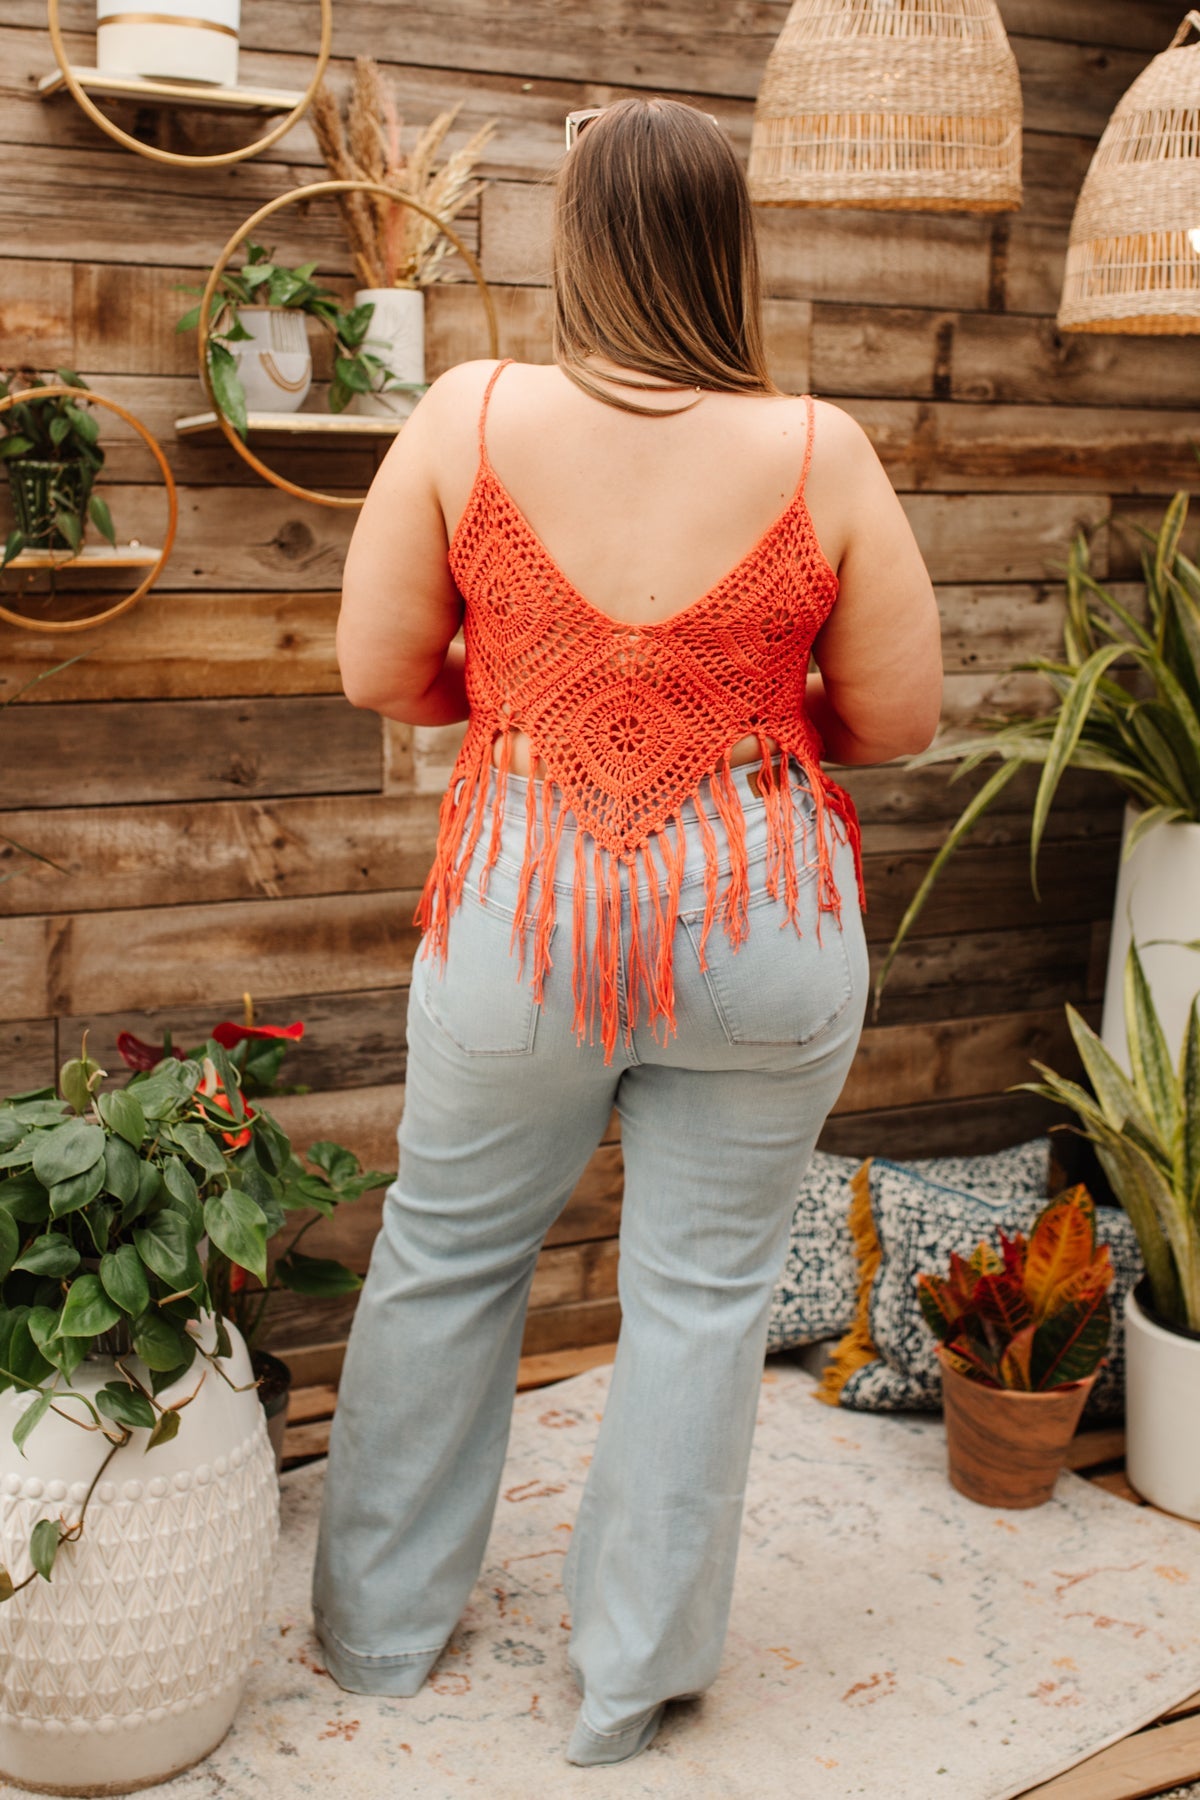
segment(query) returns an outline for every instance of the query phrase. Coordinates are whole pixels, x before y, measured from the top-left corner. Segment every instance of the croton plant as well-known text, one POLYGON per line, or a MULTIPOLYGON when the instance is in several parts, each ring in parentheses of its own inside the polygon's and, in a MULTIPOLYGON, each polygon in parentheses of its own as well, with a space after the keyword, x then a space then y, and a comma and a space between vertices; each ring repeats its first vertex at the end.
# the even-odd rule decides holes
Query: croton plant
POLYGON ((1108 1350, 1112 1316, 1107 1296, 1114 1277, 1109 1246, 1096 1244, 1094 1202, 1081 1185, 1053 1199, 1039 1215, 1028 1238, 999 1231, 1000 1249, 982 1241, 968 1259, 951 1252, 948 1276, 925 1273, 916 1278, 922 1316, 941 1343, 943 1365, 984 1386, 1023 1391, 1043 1391, 1085 1379, 1095 1371, 1108 1350))
MULTIPOLYGON (((125 1086, 104 1086, 108 1074, 84 1050, 62 1067, 59 1086, 0 1101, 0 1387, 29 1394, 12 1435, 20 1449, 49 1409, 108 1439, 112 1455, 140 1428, 148 1429, 147 1450, 175 1436, 188 1398, 165 1403, 158 1398, 201 1362, 200 1377, 228 1378, 220 1362, 232 1350, 226 1319, 238 1324, 251 1344, 261 1329, 269 1292, 280 1284, 311 1297, 351 1291, 361 1279, 336 1261, 306 1256, 295 1247, 313 1223, 391 1177, 362 1169, 352 1153, 335 1143, 315 1143, 302 1161, 279 1124, 245 1090, 273 1086, 282 1056, 304 1029, 223 1025, 188 1056, 123 1037, 122 1052, 136 1070, 125 1086), (113 1376, 90 1396, 72 1387, 72 1376, 89 1354, 113 1355, 113 1376), (213 1317, 216 1341, 207 1348, 197 1323, 213 1317), (281 1250, 270 1255, 271 1240, 294 1225, 281 1250)), ((32 1546, 34 1573, 49 1577, 58 1545, 83 1529, 79 1519, 39 1521, 32 1546)), ((16 1590, 0 1569, 0 1601, 16 1590)))

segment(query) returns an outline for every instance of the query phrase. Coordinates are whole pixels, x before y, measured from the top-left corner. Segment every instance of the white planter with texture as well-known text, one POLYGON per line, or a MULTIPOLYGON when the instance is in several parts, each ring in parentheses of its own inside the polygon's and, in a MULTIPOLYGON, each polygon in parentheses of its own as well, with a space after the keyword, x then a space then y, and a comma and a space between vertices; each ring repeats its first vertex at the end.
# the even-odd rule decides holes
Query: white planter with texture
POLYGON ((1168 1328, 1146 1315, 1132 1290, 1124 1302, 1126 1369, 1126 1473, 1133 1488, 1152 1504, 1181 1517, 1200 1523, 1200 1333, 1188 1334, 1168 1328))
MULTIPOLYGON (((360 290, 355 293, 355 306, 372 303, 374 307, 364 348, 379 357, 401 381, 418 386, 425 384, 425 295, 421 288, 384 287, 360 290)), ((420 395, 399 390, 355 395, 346 410, 361 416, 383 416, 403 419, 410 415, 420 395)))
POLYGON ((206 84, 235 86, 238 73, 239 0, 154 0, 153 9, 135 9, 122 0, 97 0, 97 68, 107 73, 121 73, 206 84))
MULTIPOLYGON (((1122 1067, 1129 1069, 1123 1003, 1124 970, 1132 930, 1173 1061, 1178 1058, 1192 998, 1200 989, 1200 955, 1175 943, 1149 943, 1153 939, 1200 941, 1200 823, 1179 822, 1154 826, 1121 862, 1118 876, 1101 1027, 1102 1041, 1122 1067)), ((1124 824, 1126 839, 1137 814, 1133 807, 1127 805, 1124 824)))
MULTIPOLYGON (((149 1429, 137 1429, 109 1464, 88 1505, 81 1539, 60 1546, 50 1582, 39 1577, 0 1607, 0 1778, 24 1787, 67 1794, 121 1793, 172 1777, 215 1749, 232 1724, 263 1623, 278 1532, 278 1486, 273 1455, 244 1342, 231 1326, 232 1355, 222 1366, 239 1393, 199 1356, 185 1377, 157 1397, 166 1406, 190 1393, 207 1370, 173 1440, 146 1451, 149 1429)), ((75 1518, 108 1446, 102 1438, 51 1411, 33 1428, 21 1457, 11 1433, 30 1396, 10 1389, 0 1395, 0 1560, 18 1583, 30 1572, 30 1531, 41 1517, 75 1518)), ((98 1357, 79 1366, 71 1385, 88 1394, 115 1377, 113 1359, 98 1357)), ((121 1359, 148 1385, 148 1372, 131 1356, 121 1359)))
POLYGON ((248 412, 292 413, 298 410, 310 390, 312 378, 312 358, 304 313, 296 307, 238 306, 238 318, 243 328, 251 334, 251 339, 234 341, 228 346, 236 358, 248 412))

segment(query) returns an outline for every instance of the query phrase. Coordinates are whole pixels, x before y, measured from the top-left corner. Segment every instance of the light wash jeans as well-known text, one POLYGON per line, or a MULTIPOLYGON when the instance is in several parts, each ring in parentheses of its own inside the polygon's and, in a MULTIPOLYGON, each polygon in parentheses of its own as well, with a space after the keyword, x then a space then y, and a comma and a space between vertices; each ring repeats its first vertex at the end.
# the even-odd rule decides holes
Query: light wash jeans
MULTIPOLYGON (((652 1741, 668 1699, 699 1694, 715 1680, 723 1653, 772 1294, 785 1257, 795 1196, 822 1124, 840 1092, 859 1038, 869 982, 851 849, 839 845, 834 864, 843 922, 825 913, 818 942, 815 874, 802 875, 801 936, 767 893, 765 808, 744 768, 733 773, 745 816, 751 895, 749 937, 733 952, 718 921, 707 938, 707 975, 696 955, 704 909, 703 864, 695 807, 684 808, 688 852, 675 950, 677 1034, 665 1045, 640 1027, 605 1068, 600 1046, 577 1046, 571 1030, 572 827, 565 828, 557 869, 559 920, 541 1009, 520 981, 509 945, 524 838, 524 782, 510 778, 499 860, 480 903, 473 870, 452 923, 446 970, 418 956, 409 1000, 407 1085, 398 1164, 354 1320, 333 1427, 313 1590, 316 1625, 333 1679, 354 1692, 410 1697, 420 1689, 455 1628, 481 1567, 505 1459, 528 1294, 540 1247, 618 1109, 625 1167, 618 1276, 622 1321, 608 1399, 562 1575, 573 1618, 567 1657, 583 1697, 566 1757, 577 1764, 623 1760, 652 1741)), ((797 768, 797 862, 814 807, 797 768)))

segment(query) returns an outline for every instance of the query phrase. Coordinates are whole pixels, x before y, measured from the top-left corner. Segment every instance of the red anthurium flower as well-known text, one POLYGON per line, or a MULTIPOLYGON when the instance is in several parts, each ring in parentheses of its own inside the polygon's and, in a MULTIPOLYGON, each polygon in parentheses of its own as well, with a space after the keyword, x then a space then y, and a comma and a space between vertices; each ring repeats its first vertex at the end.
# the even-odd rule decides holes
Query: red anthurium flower
POLYGON ((245 1288, 247 1277, 247 1271, 239 1265, 232 1263, 230 1274, 230 1288, 232 1293, 240 1292, 245 1288))
MULTIPOLYGON (((128 1031, 122 1031, 117 1035, 116 1044, 119 1053, 128 1066, 137 1071, 150 1071, 168 1054, 162 1044, 152 1044, 138 1038, 128 1031)), ((176 1047, 169 1052, 178 1060, 184 1060, 184 1053, 176 1047)))
POLYGON ((298 1041, 303 1035, 305 1027, 301 1021, 287 1026, 250 1026, 225 1020, 214 1027, 210 1035, 227 1050, 246 1039, 298 1041))

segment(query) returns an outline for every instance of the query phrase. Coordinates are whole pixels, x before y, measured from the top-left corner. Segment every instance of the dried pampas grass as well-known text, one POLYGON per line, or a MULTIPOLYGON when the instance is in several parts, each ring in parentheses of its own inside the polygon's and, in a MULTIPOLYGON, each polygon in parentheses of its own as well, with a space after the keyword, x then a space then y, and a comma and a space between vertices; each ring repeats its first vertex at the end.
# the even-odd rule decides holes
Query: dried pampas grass
MULTIPOLYGON (((345 117, 327 84, 319 86, 310 112, 318 144, 332 178, 371 181, 405 191, 445 221, 451 221, 476 199, 483 185, 470 179, 476 162, 495 131, 495 121, 488 121, 437 169, 434 164, 460 107, 441 113, 423 131, 407 155, 401 145, 403 125, 390 84, 371 57, 357 57, 345 117)), ((363 287, 422 287, 442 278, 443 264, 453 249, 437 222, 381 195, 358 192, 339 195, 339 204, 358 276, 363 287)))

